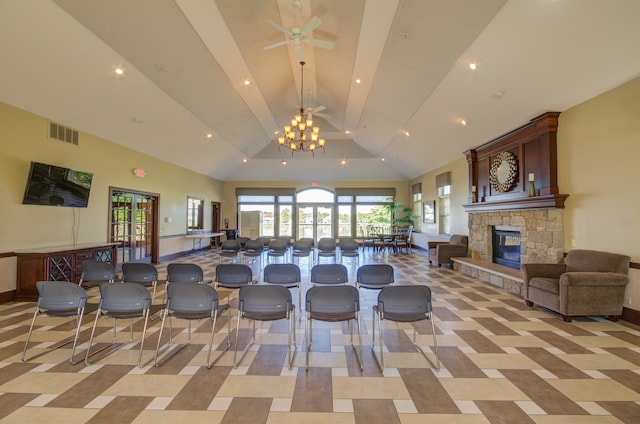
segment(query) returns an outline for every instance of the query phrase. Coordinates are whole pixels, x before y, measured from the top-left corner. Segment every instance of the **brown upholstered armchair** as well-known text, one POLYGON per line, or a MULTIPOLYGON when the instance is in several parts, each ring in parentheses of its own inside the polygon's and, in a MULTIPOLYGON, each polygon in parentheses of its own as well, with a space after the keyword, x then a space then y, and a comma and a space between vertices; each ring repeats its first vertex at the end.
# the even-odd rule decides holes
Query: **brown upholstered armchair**
POLYGON ((524 295, 525 302, 530 307, 536 304, 562 314, 565 321, 570 322, 574 316, 599 315, 608 316, 612 321, 617 321, 622 313, 625 288, 629 280, 628 275, 630 257, 612 253, 589 250, 574 249, 569 252, 561 264, 522 264, 521 269, 523 273, 524 295))
POLYGON ((429 262, 435 264, 439 267, 443 264, 452 264, 451 257, 466 257, 468 253, 468 236, 462 235, 452 235, 449 242, 428 242, 428 250, 429 262))

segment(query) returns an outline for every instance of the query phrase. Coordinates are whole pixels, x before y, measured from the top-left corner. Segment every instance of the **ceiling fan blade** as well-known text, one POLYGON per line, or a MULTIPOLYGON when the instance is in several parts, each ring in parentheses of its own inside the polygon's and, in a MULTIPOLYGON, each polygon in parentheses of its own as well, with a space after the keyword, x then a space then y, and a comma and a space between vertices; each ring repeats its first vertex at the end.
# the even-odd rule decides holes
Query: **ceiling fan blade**
POLYGON ((303 39, 303 41, 314 46, 329 50, 333 49, 334 45, 334 43, 330 41, 306 38, 307 39, 303 39))
POLYGON ((263 47, 263 50, 267 50, 284 45, 290 42, 290 40, 286 40, 284 41, 283 41, 271 44, 263 47))
POLYGON ((304 61, 304 54, 302 45, 300 42, 296 42, 295 45, 295 51, 298 62, 304 61))
POLYGON ((315 115, 315 113, 320 112, 326 109, 327 108, 323 105, 315 107, 311 107, 309 108, 315 115))
POLYGON ((313 16, 301 30, 302 34, 308 34, 311 32, 321 24, 321 19, 316 16, 313 16))
POLYGON ((267 20, 267 24, 268 23, 273 26, 277 29, 281 31, 290 36, 291 35, 290 31, 278 23, 272 20, 267 20))

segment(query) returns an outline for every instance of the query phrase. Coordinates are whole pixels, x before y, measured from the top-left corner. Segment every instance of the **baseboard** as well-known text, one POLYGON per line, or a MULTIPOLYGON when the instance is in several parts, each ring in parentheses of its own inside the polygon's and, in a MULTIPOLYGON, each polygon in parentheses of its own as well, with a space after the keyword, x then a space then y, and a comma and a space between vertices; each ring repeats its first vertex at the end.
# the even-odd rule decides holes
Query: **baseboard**
POLYGON ((636 325, 640 325, 640 311, 624 307, 623 308, 623 309, 621 317, 622 320, 629 322, 636 325))
POLYGON ((15 298, 16 290, 11 290, 11 291, 0 293, 0 304, 2 304, 7 303, 14 300, 15 298))

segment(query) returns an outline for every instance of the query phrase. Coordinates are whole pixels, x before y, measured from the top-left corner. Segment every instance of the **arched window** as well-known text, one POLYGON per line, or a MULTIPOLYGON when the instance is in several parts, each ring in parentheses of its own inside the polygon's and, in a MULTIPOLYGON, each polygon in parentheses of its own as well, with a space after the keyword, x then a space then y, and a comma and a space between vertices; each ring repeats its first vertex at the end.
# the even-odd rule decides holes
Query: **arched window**
POLYGON ((299 191, 296 195, 296 203, 335 203, 335 195, 333 192, 326 189, 318 188, 310 188, 299 191))

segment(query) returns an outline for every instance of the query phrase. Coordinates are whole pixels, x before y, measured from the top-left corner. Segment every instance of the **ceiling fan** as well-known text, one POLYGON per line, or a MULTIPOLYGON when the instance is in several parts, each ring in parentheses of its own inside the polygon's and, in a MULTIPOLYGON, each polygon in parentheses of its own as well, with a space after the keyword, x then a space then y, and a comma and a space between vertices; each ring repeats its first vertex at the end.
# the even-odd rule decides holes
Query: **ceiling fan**
POLYGON ((272 20, 266 22, 273 26, 287 35, 287 39, 283 41, 271 44, 263 47, 263 50, 267 50, 290 43, 294 44, 296 55, 299 61, 304 60, 304 56, 303 52, 302 43, 306 43, 313 46, 331 50, 335 44, 330 41, 321 40, 307 37, 308 35, 322 23, 321 19, 314 15, 302 28, 293 28, 290 30, 283 27, 283 26, 272 20))

